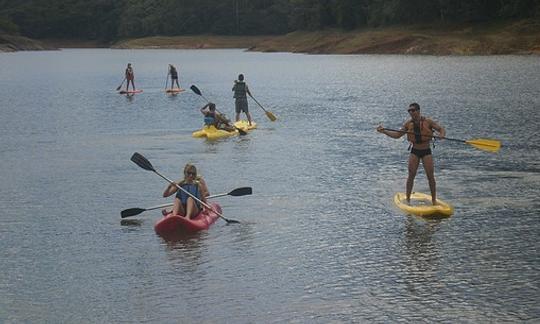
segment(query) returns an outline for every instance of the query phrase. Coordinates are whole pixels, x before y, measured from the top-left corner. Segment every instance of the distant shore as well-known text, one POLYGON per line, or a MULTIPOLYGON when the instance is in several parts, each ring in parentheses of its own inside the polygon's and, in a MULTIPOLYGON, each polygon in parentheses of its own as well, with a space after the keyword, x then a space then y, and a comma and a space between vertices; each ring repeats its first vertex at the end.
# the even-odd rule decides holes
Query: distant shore
POLYGON ((459 55, 540 54, 540 21, 523 20, 512 22, 481 24, 469 24, 446 26, 390 27, 376 29, 355 30, 347 32, 339 30, 328 30, 312 32, 302 31, 280 36, 217 36, 209 35, 165 37, 151 37, 121 41, 114 44, 112 48, 245 48, 252 51, 269 52, 285 52, 315 54, 410 54, 433 55, 459 55))
POLYGON ((426 55, 491 55, 512 54, 521 55, 540 54, 540 20, 521 20, 517 21, 477 24, 414 26, 401 26, 347 31, 335 30, 313 31, 301 31, 278 36, 226 36, 206 35, 184 36, 157 36, 119 41, 113 44, 104 44, 90 41, 70 40, 46 40, 42 41, 46 48, 96 48, 101 47, 121 49, 203 49, 240 48, 263 52, 285 52, 315 54, 403 54, 426 55))
POLYGON ((58 49, 52 45, 42 41, 36 40, 21 36, 8 34, 4 33, 0 33, 0 52, 14 52, 18 51, 41 50, 51 50, 58 49))

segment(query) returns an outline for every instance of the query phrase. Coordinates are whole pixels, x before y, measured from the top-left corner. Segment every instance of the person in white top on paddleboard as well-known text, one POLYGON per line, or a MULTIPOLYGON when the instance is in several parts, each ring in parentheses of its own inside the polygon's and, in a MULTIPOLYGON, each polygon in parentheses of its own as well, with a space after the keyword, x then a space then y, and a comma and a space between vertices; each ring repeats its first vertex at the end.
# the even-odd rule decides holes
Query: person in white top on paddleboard
POLYGON ((385 129, 382 125, 377 126, 377 131, 395 139, 400 138, 407 133, 407 140, 411 143, 408 164, 408 176, 406 184, 406 199, 410 204, 410 198, 413 187, 414 181, 420 161, 422 161, 426 175, 428 179, 433 205, 436 205, 436 184, 434 174, 434 164, 430 144, 433 137, 433 130, 439 133, 438 137, 445 137, 445 129, 431 119, 421 116, 420 111, 420 107, 418 103, 411 103, 407 110, 411 117, 401 128, 400 131, 393 131, 385 129))

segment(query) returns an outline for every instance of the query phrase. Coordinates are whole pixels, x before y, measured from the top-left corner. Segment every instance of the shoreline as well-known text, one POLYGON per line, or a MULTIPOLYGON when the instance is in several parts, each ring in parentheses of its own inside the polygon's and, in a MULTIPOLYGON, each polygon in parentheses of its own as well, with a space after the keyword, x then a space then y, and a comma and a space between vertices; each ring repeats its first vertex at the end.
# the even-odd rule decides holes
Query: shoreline
POLYGON ((201 35, 185 36, 158 36, 121 40, 111 44, 96 41, 61 39, 47 39, 36 41, 34 48, 30 39, 14 35, 8 39, 21 42, 24 46, 16 45, 3 46, 0 41, 0 51, 31 50, 70 48, 152 49, 245 49, 258 52, 282 52, 312 54, 387 54, 444 56, 449 55, 465 56, 498 55, 540 55, 540 20, 520 20, 475 24, 408 26, 396 26, 345 31, 333 29, 318 31, 297 31, 284 35, 234 36, 201 35))
POLYGON ((520 20, 477 24, 410 26, 398 26, 347 31, 331 29, 319 31, 297 31, 285 35, 245 36, 221 36, 209 35, 187 36, 158 36, 119 41, 110 48, 157 48, 200 49, 223 48, 243 48, 250 51, 267 52, 283 52, 313 54, 384 54, 429 55, 441 56, 448 55, 540 55, 540 21, 532 20, 520 20))

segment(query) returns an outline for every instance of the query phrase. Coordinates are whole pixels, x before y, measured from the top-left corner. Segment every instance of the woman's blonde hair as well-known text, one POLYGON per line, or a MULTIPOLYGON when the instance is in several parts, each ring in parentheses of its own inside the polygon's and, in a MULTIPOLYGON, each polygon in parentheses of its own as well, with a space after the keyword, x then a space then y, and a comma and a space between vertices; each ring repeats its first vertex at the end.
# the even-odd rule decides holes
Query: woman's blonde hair
POLYGON ((195 174, 194 179, 197 182, 200 178, 200 176, 198 175, 196 166, 192 164, 188 163, 187 163, 184 168, 184 177, 182 181, 183 183, 186 179, 186 176, 188 172, 192 172, 195 174))

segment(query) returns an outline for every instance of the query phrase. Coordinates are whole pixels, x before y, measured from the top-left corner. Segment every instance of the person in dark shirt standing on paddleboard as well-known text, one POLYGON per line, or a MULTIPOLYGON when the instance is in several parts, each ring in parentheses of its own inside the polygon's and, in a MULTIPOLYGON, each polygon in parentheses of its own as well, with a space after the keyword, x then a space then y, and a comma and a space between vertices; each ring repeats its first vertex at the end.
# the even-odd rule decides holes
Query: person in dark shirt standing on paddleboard
POLYGON ((247 115, 248 122, 250 126, 252 122, 251 116, 249 112, 248 107, 247 95, 252 96, 247 85, 244 81, 244 75, 240 74, 237 80, 234 81, 234 85, 232 89, 234 93, 233 97, 235 98, 235 105, 236 119, 237 123, 240 119, 240 113, 243 112, 247 115))
POLYGON ((134 78, 134 72, 130 62, 129 62, 125 71, 125 77, 127 81, 126 87, 126 91, 129 91, 129 85, 131 82, 132 86, 134 92, 135 91, 134 78))
POLYGON ((174 84, 176 83, 178 89, 180 89, 178 78, 178 74, 177 70, 175 66, 171 64, 169 64, 169 72, 171 79, 171 89, 174 89, 174 84))
POLYGON ((430 144, 434 131, 438 132, 438 137, 445 137, 445 129, 431 119, 421 116, 420 111, 420 106, 416 103, 411 103, 408 108, 411 119, 407 120, 399 131, 393 131, 386 129, 381 125, 377 127, 377 131, 395 139, 400 138, 407 133, 407 140, 411 143, 408 164, 408 176, 406 184, 406 198, 409 203, 415 177, 421 160, 428 180, 433 204, 436 205, 436 184, 434 174, 434 164, 430 144))
POLYGON ((184 176, 183 180, 178 181, 173 184, 169 184, 166 188, 163 194, 163 197, 168 197, 176 193, 172 213, 175 215, 181 215, 189 219, 193 218, 201 211, 203 206, 189 195, 175 186, 178 185, 195 197, 205 203, 207 203, 206 197, 210 195, 206 184, 202 176, 198 176, 196 167, 194 165, 187 163, 184 168, 184 176))

